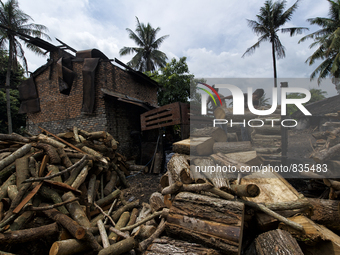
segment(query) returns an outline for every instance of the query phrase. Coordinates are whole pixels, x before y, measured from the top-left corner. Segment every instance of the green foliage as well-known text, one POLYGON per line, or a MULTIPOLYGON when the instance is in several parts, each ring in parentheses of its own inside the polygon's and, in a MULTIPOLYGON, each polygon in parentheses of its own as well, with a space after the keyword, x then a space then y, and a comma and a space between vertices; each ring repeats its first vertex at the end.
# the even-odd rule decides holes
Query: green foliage
MULTIPOLYGON (((286 0, 273 2, 272 0, 266 0, 264 6, 260 8, 260 13, 256 16, 257 20, 248 20, 248 26, 252 29, 255 34, 259 36, 259 40, 252 46, 246 50, 242 57, 246 55, 250 55, 255 52, 256 49, 259 48, 262 42, 270 42, 272 47, 272 51, 274 74, 274 78, 278 77, 277 76, 276 71, 276 58, 285 58, 285 49, 280 40, 278 35, 278 31, 281 31, 281 33, 289 33, 291 37, 296 34, 301 34, 303 30, 308 30, 307 28, 299 27, 281 28, 286 22, 290 21, 295 10, 297 9, 299 0, 298 0, 289 8, 285 12, 286 0)), ((276 80, 275 85, 276 87, 276 80)))
MULTIPOLYGON (((24 127, 26 124, 26 114, 18 114, 20 106, 19 95, 19 90, 10 89, 11 110, 12 116, 13 131, 17 133, 21 133, 21 127, 24 127)), ((6 94, 5 89, 1 89, 0 92, 0 133, 8 133, 7 120, 6 94)), ((8 60, 8 56, 2 51, 0 51, 0 84, 5 84, 7 69, 8 60)), ((23 68, 19 65, 17 69, 11 71, 11 86, 17 87, 25 78, 23 74, 24 74, 23 68)))
MULTIPOLYGON (((320 90, 322 89, 311 89, 310 88, 311 98, 307 103, 303 104, 304 105, 316 102, 322 100, 326 98, 325 95, 328 93, 325 91, 320 90)), ((292 99, 296 99, 305 98, 305 94, 299 93, 291 93, 287 95, 287 98, 292 99)), ((297 111, 298 109, 295 105, 289 104, 287 106, 287 115, 290 115, 297 111)))
POLYGON ((146 71, 152 71, 156 70, 156 68, 165 66, 167 58, 166 54, 158 50, 161 44, 169 35, 163 36, 159 38, 155 38, 157 34, 160 30, 159 26, 155 29, 149 24, 140 23, 138 18, 136 16, 137 22, 136 32, 133 32, 130 28, 125 29, 129 32, 129 38, 133 40, 139 47, 123 47, 119 52, 121 56, 130 54, 131 53, 136 53, 132 60, 127 63, 132 68, 143 72, 146 71))
POLYGON ((340 78, 340 33, 340 0, 327 0, 330 5, 329 13, 327 18, 319 17, 307 19, 308 22, 312 25, 317 25, 321 27, 320 29, 315 32, 303 37, 299 42, 299 43, 304 41, 308 39, 311 39, 315 41, 308 47, 312 48, 318 46, 316 50, 306 61, 309 65, 313 65, 317 60, 322 60, 322 63, 314 70, 310 76, 311 80, 318 76, 318 83, 320 83, 324 78, 329 77, 340 78))
POLYGON ((268 106, 269 104, 269 98, 266 97, 266 93, 265 92, 259 100, 259 106, 268 106))
POLYGON ((186 61, 186 57, 182 57, 178 62, 174 57, 169 64, 168 62, 165 67, 160 69, 160 71, 150 72, 145 72, 151 78, 158 82, 160 86, 158 93, 158 104, 161 106, 172 103, 177 102, 182 102, 186 103, 189 102, 190 92, 190 85, 194 76, 195 75, 190 74, 186 61))
MULTIPOLYGON (((13 132, 20 133, 21 133, 22 129, 22 127, 25 127, 26 123, 26 114, 20 114, 18 113, 20 106, 19 96, 19 92, 18 90, 14 90, 10 89, 11 110, 12 118, 13 132)), ((1 89, 0 92, 0 133, 8 133, 7 119, 6 102, 6 93, 4 89, 1 89)))

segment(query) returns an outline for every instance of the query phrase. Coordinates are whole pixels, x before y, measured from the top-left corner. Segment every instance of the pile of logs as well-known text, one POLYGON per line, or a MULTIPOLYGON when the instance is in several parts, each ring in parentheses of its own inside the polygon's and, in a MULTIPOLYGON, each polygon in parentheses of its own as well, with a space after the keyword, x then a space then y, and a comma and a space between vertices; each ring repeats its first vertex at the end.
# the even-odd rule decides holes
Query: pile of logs
POLYGON ((17 134, 0 134, 0 179, 2 184, 0 188, 0 254, 76 254, 120 254, 134 250, 143 251, 150 242, 149 237, 157 230, 159 219, 151 220, 158 216, 165 217, 167 211, 162 209, 155 214, 151 214, 156 211, 148 204, 143 205, 143 209, 138 211, 139 201, 126 201, 123 192, 129 185, 125 177, 132 171, 144 169, 139 166, 127 164, 125 157, 117 152, 118 143, 108 132, 88 132, 74 127, 72 131, 55 135, 41 128, 45 132, 36 136, 24 137, 17 134))
MULTIPOLYGON (((265 166, 263 160, 253 148, 244 149, 246 145, 225 141, 223 135, 218 128, 210 128, 195 131, 199 136, 173 144, 173 149, 176 153, 168 163, 168 171, 161 177, 162 194, 170 209, 165 228, 167 235, 175 239, 201 245, 222 254, 302 254, 313 251, 313 254, 320 254, 326 251, 330 254, 340 254, 340 238, 337 234, 340 229, 340 208, 339 201, 314 197, 306 197, 300 193, 285 179, 276 172, 267 172, 263 174, 263 168, 252 173, 240 174, 240 169, 247 167, 265 166), (209 166, 232 166, 237 170, 235 175, 216 171, 208 172, 209 166), (238 151, 238 144, 244 148, 238 151), (217 139, 224 139, 223 143, 217 139), (228 143, 232 147, 228 150, 228 143)), ((315 162, 333 162, 334 169, 340 168, 335 166, 334 157, 340 153, 335 144, 314 153, 314 157, 326 155, 334 155, 315 162)), ((324 179, 326 189, 328 184, 333 199, 340 193, 340 181, 329 179, 324 179)), ((330 144, 340 136, 340 128, 322 134, 327 134, 326 144, 330 144)), ((153 247, 159 247, 161 240, 157 239, 153 247)))

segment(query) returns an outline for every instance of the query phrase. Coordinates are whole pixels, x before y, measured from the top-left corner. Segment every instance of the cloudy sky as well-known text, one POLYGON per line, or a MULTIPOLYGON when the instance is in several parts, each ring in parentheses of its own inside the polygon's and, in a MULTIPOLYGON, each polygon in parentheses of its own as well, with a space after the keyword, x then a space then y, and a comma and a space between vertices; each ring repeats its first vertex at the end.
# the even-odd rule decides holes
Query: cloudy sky
MULTIPOLYGON (((263 6, 264 0, 205 0, 177 0, 167 1, 145 0, 141 1, 133 0, 60 0, 56 1, 48 0, 19 0, 20 8, 34 19, 34 22, 47 26, 53 44, 59 45, 55 38, 59 39, 77 50, 96 48, 102 51, 110 58, 117 58, 126 63, 131 59, 133 55, 120 57, 119 50, 125 46, 135 46, 133 41, 129 39, 126 28, 135 29, 137 16, 142 23, 149 23, 154 27, 162 28, 157 36, 170 35, 161 46, 160 50, 167 54, 169 59, 174 58, 186 57, 190 72, 196 77, 213 78, 273 78, 271 51, 270 43, 262 44, 253 55, 241 58, 246 49, 257 42, 257 37, 247 25, 247 19, 254 19, 259 10, 263 6)), ((285 34, 280 34, 280 39, 286 50, 286 58, 277 61, 278 78, 307 78, 317 65, 309 66, 304 61, 314 52, 308 48, 312 41, 297 44, 302 35, 291 37, 285 34)), ((311 29, 303 35, 317 30, 318 26, 310 26, 306 19, 316 17, 327 17, 329 5, 326 0, 301 0, 299 6, 292 19, 285 27, 302 26, 311 29)), ((29 70, 33 71, 46 62, 46 58, 35 56, 27 51, 27 55, 29 70)), ((334 86, 329 82, 323 82, 320 87, 328 92, 328 97, 336 94, 334 86)), ((287 0, 287 9, 296 1, 287 0)), ((315 82, 307 86, 312 87, 317 87, 315 82)))

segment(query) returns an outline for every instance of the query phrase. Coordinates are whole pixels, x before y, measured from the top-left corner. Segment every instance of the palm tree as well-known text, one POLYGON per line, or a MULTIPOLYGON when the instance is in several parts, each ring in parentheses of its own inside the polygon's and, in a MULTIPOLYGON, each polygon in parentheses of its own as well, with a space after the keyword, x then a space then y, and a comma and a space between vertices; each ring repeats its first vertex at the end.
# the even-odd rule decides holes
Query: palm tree
POLYGON ((308 39, 312 39, 315 41, 309 46, 312 48, 318 45, 319 46, 316 50, 306 61, 309 65, 314 64, 316 60, 323 60, 323 62, 314 70, 310 76, 311 79, 314 79, 318 74, 318 83, 320 84, 321 80, 329 76, 333 78, 333 83, 337 86, 337 81, 340 76, 340 68, 339 70, 340 62, 340 38, 339 40, 340 32, 340 0, 327 0, 330 4, 330 10, 329 8, 328 18, 317 17, 315 18, 311 18, 307 20, 311 25, 315 24, 321 26, 321 29, 302 38, 299 43, 304 41, 308 39))
MULTIPOLYGON (((33 20, 30 16, 23 12, 19 7, 17 0, 9 0, 5 3, 0 0, 0 25, 2 25, 0 32, 0 48, 4 48, 7 43, 8 47, 8 52, 9 56, 6 79, 6 92, 7 108, 8 128, 8 132, 12 134, 12 121, 11 117, 10 96, 9 89, 10 85, 10 81, 11 69, 17 67, 17 59, 18 57, 23 60, 23 65, 27 72, 27 62, 25 57, 25 53, 20 40, 16 37, 17 33, 31 36, 40 37, 45 36, 43 37, 50 38, 43 32, 48 30, 46 27, 42 25, 32 23, 28 23, 33 20)), ((34 45, 24 42, 27 48, 38 54, 43 54, 43 51, 41 49, 34 45)))
POLYGON ((119 52, 121 56, 126 55, 132 53, 136 53, 132 60, 128 62, 128 65, 137 70, 142 71, 152 71, 159 67, 165 67, 167 58, 166 54, 158 50, 161 44, 169 35, 166 35, 156 39, 156 35, 160 30, 159 26, 156 29, 152 28, 150 24, 145 25, 144 23, 140 23, 138 18, 136 16, 137 22, 136 33, 129 28, 125 29, 129 32, 129 38, 135 41, 135 43, 140 47, 123 47, 119 52))
POLYGON ((285 49, 281 42, 277 33, 280 31, 283 33, 290 33, 290 37, 296 34, 301 34, 304 29, 308 30, 308 28, 299 27, 283 28, 279 28, 282 26, 288 21, 290 21, 295 10, 297 9, 299 0, 298 0, 288 9, 284 11, 286 4, 285 0, 281 1, 277 1, 273 3, 272 0, 267 0, 264 5, 265 6, 260 8, 260 13, 256 17, 258 21, 252 20, 248 20, 248 26, 252 28, 253 32, 259 36, 260 36, 259 40, 254 45, 247 49, 243 56, 252 54, 259 47, 262 42, 269 41, 272 47, 272 54, 274 74, 274 87, 277 87, 277 80, 276 59, 285 58, 285 49))

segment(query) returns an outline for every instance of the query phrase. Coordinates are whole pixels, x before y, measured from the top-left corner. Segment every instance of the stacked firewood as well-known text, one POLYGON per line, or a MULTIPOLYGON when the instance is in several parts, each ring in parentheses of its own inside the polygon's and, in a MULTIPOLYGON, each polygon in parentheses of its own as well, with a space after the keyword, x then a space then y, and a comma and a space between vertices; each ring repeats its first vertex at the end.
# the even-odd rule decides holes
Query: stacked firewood
POLYGON ((143 204, 142 210, 137 210, 140 206, 138 200, 126 201, 124 195, 124 188, 130 187, 125 177, 131 170, 142 169, 142 167, 127 164, 124 156, 117 153, 118 142, 107 132, 88 132, 74 127, 72 131, 55 135, 41 128, 45 134, 41 133, 37 136, 24 137, 17 134, 0 134, 0 179, 2 183, 0 187, 0 253, 5 252, 37 254, 71 254, 79 253, 98 254, 119 254, 135 250, 143 251, 150 242, 149 237, 156 231, 158 225, 153 218, 167 214, 167 210, 156 211, 148 204, 143 204), (45 247, 37 252, 37 247, 44 246, 40 240, 44 240, 45 247), (34 250, 27 250, 34 245, 34 250))
MULTIPOLYGON (((316 198, 308 198, 297 192, 295 188, 276 171, 269 171, 256 151, 243 149, 238 152, 233 152, 233 147, 238 151, 237 143, 227 150, 227 143, 232 144, 232 142, 218 141, 218 139, 226 139, 218 128, 211 128, 194 131, 202 136, 178 142, 173 145, 173 150, 178 153, 173 156, 168 164, 168 172, 161 177, 162 194, 170 210, 166 220, 165 230, 168 236, 174 239, 189 242, 193 245, 197 243, 222 254, 281 254, 285 253, 300 254, 314 250, 316 244, 319 251, 326 251, 336 255, 340 250, 340 238, 335 232, 339 231, 340 223, 339 201, 316 198), (218 171, 217 165, 236 169, 235 174, 231 174, 227 171, 218 171), (252 169, 255 171, 246 173, 240 169, 252 169), (220 146, 216 151, 216 144, 220 146), (255 233, 252 237, 249 233, 255 233)), ((336 186, 339 182, 331 180, 330 185, 336 186)), ((159 245, 157 239, 155 247, 159 245)))

